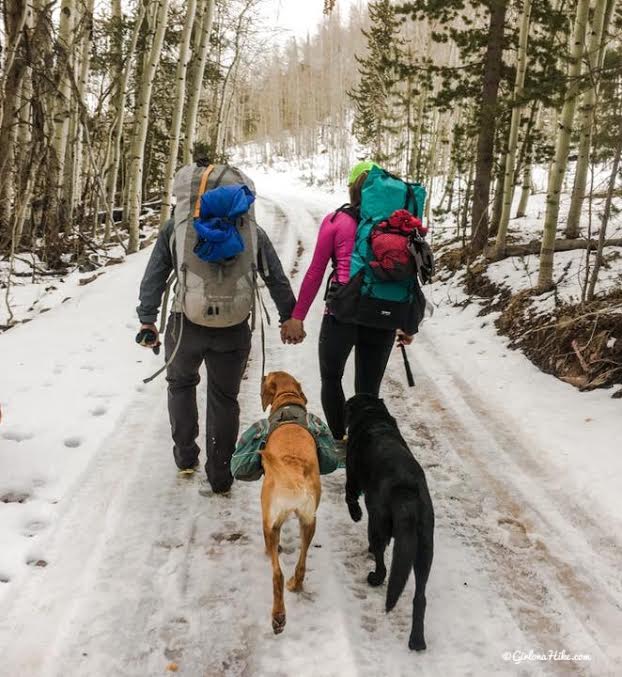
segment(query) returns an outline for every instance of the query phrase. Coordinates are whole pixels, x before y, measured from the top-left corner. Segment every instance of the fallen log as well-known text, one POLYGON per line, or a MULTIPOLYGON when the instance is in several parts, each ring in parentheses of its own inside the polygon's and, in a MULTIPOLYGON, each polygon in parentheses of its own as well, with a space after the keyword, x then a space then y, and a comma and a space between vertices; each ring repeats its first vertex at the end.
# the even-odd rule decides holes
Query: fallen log
MULTIPOLYGON (((505 249, 505 254, 500 256, 498 260, 505 258, 516 256, 535 255, 540 253, 541 247, 541 241, 537 240, 533 240, 527 243, 517 244, 508 244, 505 249)), ((557 239, 554 244, 554 251, 570 251, 580 249, 585 249, 596 250, 598 246, 598 241, 594 239, 589 240, 585 239, 557 239)), ((604 246, 607 247, 622 247, 622 237, 606 240, 604 246)), ((490 248, 487 254, 488 258, 494 259, 494 248, 490 248)))

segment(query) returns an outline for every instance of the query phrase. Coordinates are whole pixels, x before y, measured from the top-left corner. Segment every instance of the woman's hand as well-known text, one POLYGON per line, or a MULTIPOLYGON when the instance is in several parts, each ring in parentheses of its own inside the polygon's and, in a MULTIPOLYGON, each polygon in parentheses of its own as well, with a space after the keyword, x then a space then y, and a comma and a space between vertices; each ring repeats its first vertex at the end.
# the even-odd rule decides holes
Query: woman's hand
POLYGON ((401 330, 397 330, 397 346, 406 346, 412 344, 414 337, 413 335, 409 335, 401 330))
POLYGON ((282 324, 281 329, 281 339, 283 343, 292 344, 297 344, 302 342, 306 336, 304 329, 303 321, 293 318, 291 318, 282 324))

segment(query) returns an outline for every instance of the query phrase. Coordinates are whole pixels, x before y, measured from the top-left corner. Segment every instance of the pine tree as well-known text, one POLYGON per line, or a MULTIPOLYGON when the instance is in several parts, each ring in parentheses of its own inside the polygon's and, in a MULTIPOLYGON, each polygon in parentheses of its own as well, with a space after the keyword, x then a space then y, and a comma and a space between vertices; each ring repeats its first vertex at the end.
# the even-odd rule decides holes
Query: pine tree
POLYGON ((395 118, 395 101, 398 76, 394 65, 404 42, 400 35, 400 23, 390 0, 379 0, 369 3, 370 30, 362 32, 367 40, 368 51, 365 57, 357 58, 361 77, 360 84, 348 94, 356 105, 352 131, 362 145, 369 147, 372 158, 381 163, 390 164, 395 154, 390 151, 389 137, 396 134, 398 122, 395 118))

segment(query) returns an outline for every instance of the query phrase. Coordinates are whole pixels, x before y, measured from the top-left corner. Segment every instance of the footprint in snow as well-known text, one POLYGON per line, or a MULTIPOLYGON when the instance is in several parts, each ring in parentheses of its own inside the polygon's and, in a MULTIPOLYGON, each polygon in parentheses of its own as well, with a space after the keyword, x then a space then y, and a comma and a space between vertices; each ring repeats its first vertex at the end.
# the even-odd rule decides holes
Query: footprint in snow
POLYGON ((47 522, 40 520, 32 520, 26 524, 24 530, 23 535, 28 538, 32 538, 47 527, 47 522))
POLYGON ((94 407, 89 413, 94 417, 98 417, 102 416, 106 414, 108 410, 106 406, 102 405, 94 407))
POLYGON ((35 567, 43 568, 47 567, 48 563, 46 560, 39 558, 33 558, 28 560, 27 561, 27 565, 35 567))
POLYGON ((10 581, 10 580, 9 576, 4 574, 0 573, 0 583, 9 583, 10 581))
POLYGON ((212 539, 219 543, 226 541, 233 543, 235 542, 246 543, 249 541, 248 537, 244 534, 240 532, 235 532, 230 534, 226 534, 218 532, 211 535, 212 539))
POLYGON ((64 446, 70 448, 77 448, 81 446, 82 442, 82 438, 81 438, 77 436, 73 436, 73 437, 66 438, 64 441, 64 446))
POLYGON ((529 548, 532 544, 527 534, 526 527, 520 522, 512 518, 499 518, 498 524, 508 536, 508 542, 511 547, 525 548, 529 548))
POLYGON ((26 492, 22 491, 10 491, 0 496, 0 502, 7 504, 12 503, 17 503, 22 504, 28 501, 31 495, 26 492))
POLYGON ((34 434, 30 432, 22 430, 16 429, 9 429, 1 434, 2 438, 9 441, 22 442, 33 438, 34 434))
POLYGON ((365 613, 362 617, 362 621, 361 626, 367 631, 371 633, 375 632, 377 628, 377 623, 376 618, 365 613))

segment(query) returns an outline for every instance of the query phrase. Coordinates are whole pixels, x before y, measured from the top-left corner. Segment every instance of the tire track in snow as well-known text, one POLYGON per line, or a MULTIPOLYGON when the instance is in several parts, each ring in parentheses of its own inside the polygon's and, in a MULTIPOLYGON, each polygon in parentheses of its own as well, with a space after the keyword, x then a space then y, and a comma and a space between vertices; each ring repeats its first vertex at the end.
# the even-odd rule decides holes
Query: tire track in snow
POLYGON ((478 408, 476 395, 453 375, 448 380, 444 373, 445 366, 435 361, 433 345, 426 339, 424 330, 414 349, 426 357, 416 361, 419 376, 416 392, 411 396, 398 380, 390 379, 392 405, 405 422, 405 435, 411 442, 424 436, 435 449, 437 458, 430 472, 441 488, 441 509, 451 516, 452 527, 463 534, 467 541, 485 555, 497 589, 519 625, 530 639, 529 647, 537 650, 564 649, 571 653, 592 654, 592 662, 551 662, 545 665, 548 671, 564 674, 615 674, 621 657, 611 655, 620 616, 622 593, 608 561, 604 565, 605 575, 591 564, 600 558, 599 550, 589 550, 590 543, 599 539, 599 530, 595 524, 572 519, 571 509, 553 493, 554 501, 540 489, 538 463, 528 470, 527 460, 532 454, 520 440, 496 421, 489 410, 478 408), (581 638, 582 646, 576 646, 577 638, 581 638), (441 376, 442 386, 434 381, 441 376), (463 407, 470 410, 466 419, 463 407))
MULTIPOLYGON (((373 568, 368 555, 365 522, 355 524, 351 522, 344 501, 345 472, 341 470, 323 479, 316 537, 322 543, 322 595, 326 589, 332 590, 335 605, 345 621, 334 628, 334 637, 324 637, 323 628, 315 626, 310 629, 329 645, 338 637, 351 656, 348 665, 340 674, 375 677, 379 675, 412 675, 414 669, 422 674, 445 674, 460 665, 459 674, 494 675, 504 668, 499 651, 490 651, 491 646, 513 647, 522 636, 505 606, 495 598, 489 599, 489 580, 474 572, 469 578, 474 584, 471 595, 458 599, 453 594, 463 590, 463 571, 448 569, 443 561, 434 563, 428 594, 427 635, 429 650, 423 654, 413 654, 407 647, 411 624, 413 585, 412 578, 396 609, 388 616, 384 611, 386 587, 372 588, 366 582, 367 573, 373 568), (499 626, 477 625, 476 620, 462 621, 472 615, 473 592, 477 606, 503 622, 499 626), (453 584, 443 590, 447 577, 453 584)), ((284 349, 275 341, 269 341, 267 368, 284 369, 294 374, 307 390, 310 410, 321 414, 318 387, 317 343, 321 318, 321 302, 318 298, 305 324, 308 336, 303 346, 284 349), (316 389, 310 391, 309 384, 316 384, 316 389)), ((303 271, 310 259, 317 228, 323 215, 317 207, 307 208, 306 201, 290 200, 284 206, 304 230, 298 234, 309 243, 300 263, 303 271)), ((436 536, 455 559, 455 533, 441 533, 436 536)), ((466 573, 474 564, 473 558, 460 553, 466 573)), ((349 367, 343 380, 346 391, 353 379, 349 367)), ((318 605, 310 612, 327 618, 327 612, 318 605)), ((334 674, 321 672, 311 673, 303 671, 290 674, 334 674)), ((306 582, 310 588, 314 582, 312 575, 306 582)), ((291 655, 285 663, 293 666, 291 655)), ((387 562, 391 556, 391 547, 387 552, 387 562)), ((530 674, 540 674, 537 667, 530 674)), ((515 674, 524 674, 518 668, 515 674)))

